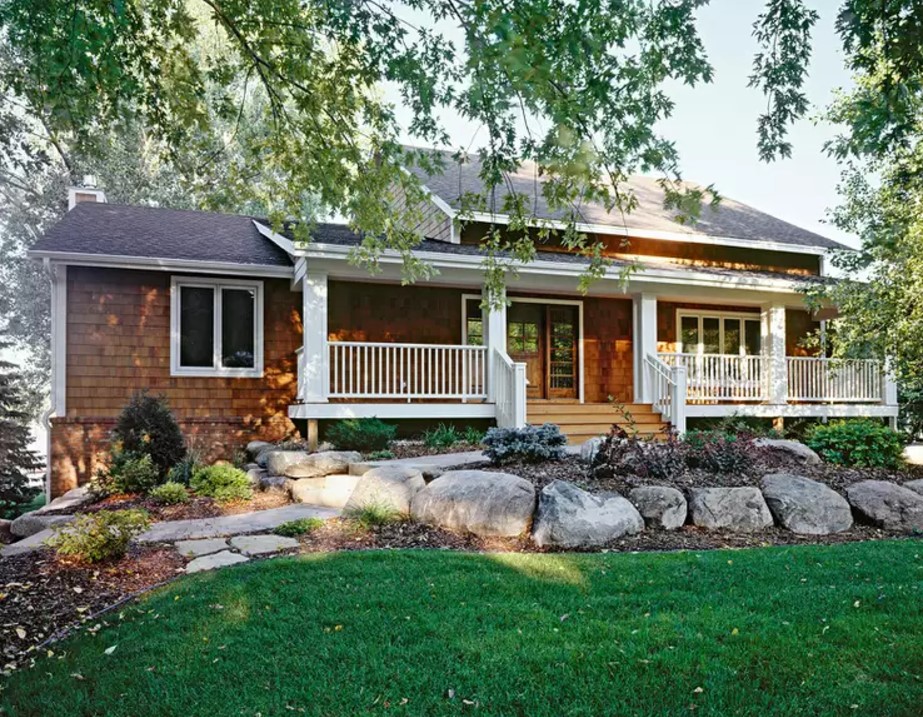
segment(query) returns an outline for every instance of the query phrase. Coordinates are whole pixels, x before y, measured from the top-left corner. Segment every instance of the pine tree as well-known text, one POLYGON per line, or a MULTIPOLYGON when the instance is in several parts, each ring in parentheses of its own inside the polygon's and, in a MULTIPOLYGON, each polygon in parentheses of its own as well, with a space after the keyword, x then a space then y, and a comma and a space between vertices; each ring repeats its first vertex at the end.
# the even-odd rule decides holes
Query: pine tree
MULTIPOLYGON (((0 359, 0 517, 17 512, 17 508, 31 500, 37 491, 28 485, 28 473, 39 469, 44 465, 35 452, 30 449, 32 439, 29 424, 29 415, 21 376, 16 365, 7 360, 0 359)), ((0 339, 0 355, 8 354, 10 344, 0 339)))

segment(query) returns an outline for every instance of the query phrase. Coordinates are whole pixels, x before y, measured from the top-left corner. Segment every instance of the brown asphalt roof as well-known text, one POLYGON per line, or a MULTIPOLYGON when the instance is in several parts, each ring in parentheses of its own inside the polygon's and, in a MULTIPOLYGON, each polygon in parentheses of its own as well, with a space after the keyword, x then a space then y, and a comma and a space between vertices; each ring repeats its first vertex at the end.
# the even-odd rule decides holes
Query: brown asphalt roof
MULTIPOLYGON (((777 218, 728 197, 723 197, 717 209, 703 208, 702 215, 695 225, 681 224, 675 220, 676 213, 664 209, 664 194, 656 179, 639 175, 630 177, 627 186, 637 198, 638 206, 626 215, 608 212, 600 203, 586 203, 576 208, 583 223, 607 225, 632 230, 668 232, 731 238, 754 242, 767 241, 801 247, 815 247, 827 249, 844 249, 845 245, 777 218)), ((464 164, 454 160, 452 152, 435 150, 415 150, 434 153, 441 161, 443 170, 430 175, 419 167, 412 167, 411 171, 437 196, 455 209, 459 209, 461 197, 467 194, 484 195, 485 186, 480 177, 481 163, 477 154, 469 155, 464 164)), ((494 198, 498 213, 502 213, 503 198, 513 192, 527 196, 536 216, 542 219, 566 219, 565 210, 552 210, 542 194, 541 185, 545 178, 538 173, 535 163, 526 162, 515 172, 507 175, 509 187, 498 187, 494 198)))

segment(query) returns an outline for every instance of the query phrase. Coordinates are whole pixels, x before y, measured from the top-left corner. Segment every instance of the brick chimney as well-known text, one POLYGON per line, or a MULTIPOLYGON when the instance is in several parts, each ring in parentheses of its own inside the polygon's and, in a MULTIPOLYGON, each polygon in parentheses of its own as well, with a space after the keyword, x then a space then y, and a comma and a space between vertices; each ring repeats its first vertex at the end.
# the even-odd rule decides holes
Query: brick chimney
POLYGON ((84 175, 81 186, 68 188, 68 212, 80 203, 87 202, 106 203, 106 197, 104 191, 97 186, 96 179, 93 175, 84 175))

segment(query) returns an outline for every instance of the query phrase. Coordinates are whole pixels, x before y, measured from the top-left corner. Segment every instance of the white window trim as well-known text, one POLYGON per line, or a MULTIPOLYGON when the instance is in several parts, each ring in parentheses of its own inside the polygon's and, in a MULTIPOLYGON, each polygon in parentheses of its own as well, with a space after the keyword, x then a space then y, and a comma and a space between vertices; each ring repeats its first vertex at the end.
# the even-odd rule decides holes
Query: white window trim
MULTIPOLYGON (((720 320, 729 319, 761 321, 761 314, 757 312, 741 312, 676 309, 676 353, 681 354, 685 353, 702 355, 704 346, 701 340, 703 333, 703 318, 715 318, 720 320), (700 340, 693 350, 687 350, 682 341, 682 319, 688 317, 698 318, 698 329, 700 340)), ((724 351, 724 331, 719 330, 719 355, 726 355, 724 351)), ((744 327, 741 324, 741 344, 738 355, 745 356, 744 327)), ((765 346, 761 335, 761 355, 765 350, 765 346)))
POLYGON ((171 341, 170 346, 171 376, 180 377, 217 377, 262 378, 264 371, 264 317, 263 282, 240 280, 233 278, 217 278, 197 276, 171 276, 171 341), (213 339, 214 355, 212 367, 184 367, 180 365, 180 287, 198 287, 214 289, 214 306, 213 339), (254 314, 254 368, 231 367, 223 367, 219 365, 221 356, 222 294, 221 289, 234 289, 253 290, 255 299, 254 314))

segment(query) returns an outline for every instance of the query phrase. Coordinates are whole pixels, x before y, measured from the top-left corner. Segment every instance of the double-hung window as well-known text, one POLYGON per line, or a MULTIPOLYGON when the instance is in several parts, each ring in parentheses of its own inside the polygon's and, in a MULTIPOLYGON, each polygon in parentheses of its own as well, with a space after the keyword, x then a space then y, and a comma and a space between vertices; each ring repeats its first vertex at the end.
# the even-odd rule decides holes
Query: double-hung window
POLYGON ((174 277, 171 283, 171 374, 177 376, 206 376, 261 377, 263 372, 263 282, 231 279, 218 279, 195 277, 174 277))

